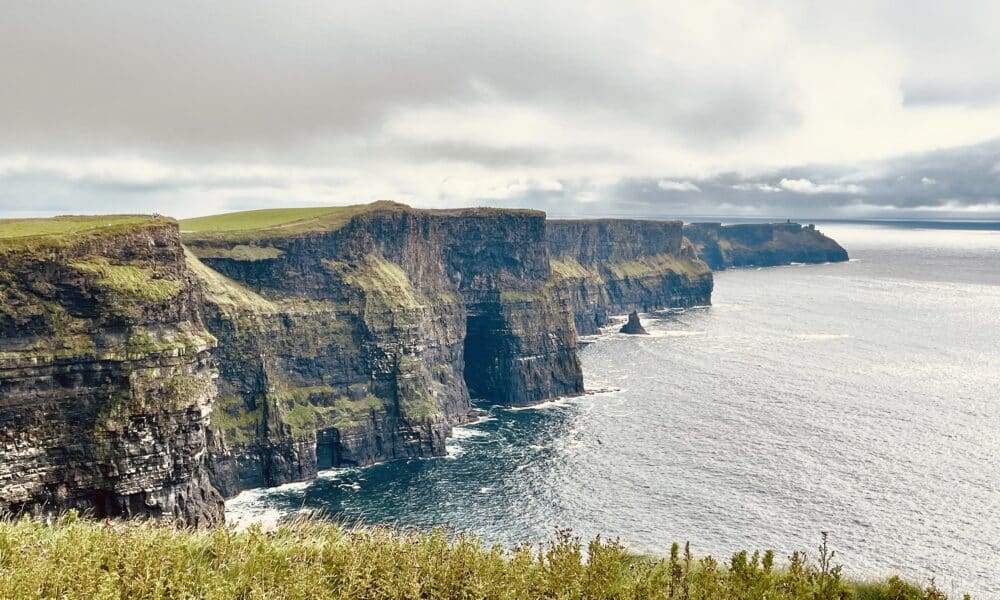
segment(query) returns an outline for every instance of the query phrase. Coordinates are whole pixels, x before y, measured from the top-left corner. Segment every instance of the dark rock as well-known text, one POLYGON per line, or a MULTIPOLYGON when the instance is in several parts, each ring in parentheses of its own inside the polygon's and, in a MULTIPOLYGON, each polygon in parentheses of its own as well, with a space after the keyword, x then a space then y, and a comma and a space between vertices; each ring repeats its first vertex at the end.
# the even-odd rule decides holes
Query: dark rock
POLYGON ((667 308, 710 305, 713 282, 711 271, 695 254, 694 247, 684 238, 681 221, 649 221, 614 219, 552 220, 547 222, 546 237, 551 257, 553 287, 572 307, 578 334, 594 334, 609 323, 610 315, 667 308))
POLYGON ((735 267, 787 265, 793 263, 819 263, 848 261, 848 252, 835 241, 819 232, 813 225, 803 226, 797 223, 787 223, 722 225, 718 223, 695 223, 684 226, 684 234, 693 243, 699 257, 715 271, 735 267))
POLYGON ((189 252, 181 246, 177 223, 163 218, 52 240, 0 241, 0 511, 41 513, 80 508, 99 516, 170 518, 189 525, 221 521, 222 500, 244 489, 310 479, 321 469, 443 454, 453 426, 479 418, 471 399, 507 406, 584 393, 577 333, 596 333, 612 314, 632 313, 623 333, 644 333, 637 312, 711 303, 712 266, 847 260, 845 251, 813 228, 790 224, 760 226, 682 225, 678 222, 613 220, 549 221, 538 211, 479 209, 430 212, 385 202, 349 210, 321 227, 278 229, 267 234, 210 232, 184 235, 189 252))
POLYGON ((452 426, 472 420, 471 397, 502 405, 524 404, 584 392, 571 306, 548 288, 549 268, 543 212, 490 210, 424 211, 397 205, 375 205, 336 229, 267 240, 273 252, 239 253, 215 239, 188 239, 188 245, 205 263, 196 267, 207 290, 207 326, 219 340, 220 398, 211 431, 210 467, 215 483, 227 497, 246 488, 309 479, 323 468, 366 465, 392 459, 443 455, 452 426))
POLYGON ((96 517, 155 517, 192 525, 217 523, 223 519, 223 500, 210 483, 205 463, 206 433, 216 393, 211 353, 216 341, 202 325, 200 289, 186 267, 176 222, 152 219, 118 231, 41 238, 31 244, 0 240, 0 512, 37 514, 58 513, 73 507, 96 517))
POLYGON ((637 312, 634 311, 629 314, 627 323, 620 328, 620 333, 636 335, 648 335, 648 332, 643 328, 637 312))

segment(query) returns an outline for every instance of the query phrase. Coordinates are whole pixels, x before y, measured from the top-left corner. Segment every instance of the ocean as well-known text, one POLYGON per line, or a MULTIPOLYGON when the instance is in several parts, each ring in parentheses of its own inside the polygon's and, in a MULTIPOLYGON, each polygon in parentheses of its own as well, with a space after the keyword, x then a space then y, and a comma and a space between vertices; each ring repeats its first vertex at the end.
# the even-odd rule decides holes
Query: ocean
POLYGON ((642 315, 649 336, 624 336, 614 327, 586 341, 581 354, 589 395, 521 409, 492 408, 481 422, 457 429, 446 458, 387 463, 368 468, 329 471, 313 482, 246 492, 226 505, 230 520, 270 519, 305 508, 321 508, 349 523, 391 523, 403 527, 447 526, 508 545, 549 539, 557 527, 569 527, 582 537, 617 537, 636 551, 664 554, 674 541, 691 543, 694 554, 726 558, 737 549, 773 549, 781 556, 804 549, 814 556, 822 532, 828 532, 837 559, 853 578, 897 574, 922 582, 933 576, 944 591, 1000 599, 1000 226, 905 223, 831 223, 818 226, 847 248, 853 259, 847 263, 736 270, 717 273, 713 306, 642 315))

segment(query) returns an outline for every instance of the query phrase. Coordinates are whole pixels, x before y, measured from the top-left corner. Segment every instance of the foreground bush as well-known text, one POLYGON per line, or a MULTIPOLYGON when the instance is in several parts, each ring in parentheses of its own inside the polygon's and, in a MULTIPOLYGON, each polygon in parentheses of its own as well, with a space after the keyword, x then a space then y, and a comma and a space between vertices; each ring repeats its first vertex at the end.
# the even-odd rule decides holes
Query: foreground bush
POLYGON ((209 530, 177 530, 152 524, 104 524, 79 520, 71 513, 48 525, 27 519, 0 524, 0 598, 13 600, 43 598, 248 598, 482 598, 529 599, 540 598, 787 599, 829 600, 843 598, 909 600, 946 598, 933 585, 923 590, 895 578, 884 582, 861 584, 844 582, 823 541, 816 561, 807 561, 803 554, 793 554, 783 568, 776 569, 773 553, 738 553, 725 565, 709 557, 695 559, 675 546, 669 559, 656 560, 631 554, 617 542, 591 541, 585 548, 566 531, 558 532, 553 541, 539 548, 520 547, 511 551, 483 545, 478 539, 443 532, 407 533, 381 528, 350 530, 329 523, 302 521, 267 532, 254 528, 240 532, 224 528, 209 530))

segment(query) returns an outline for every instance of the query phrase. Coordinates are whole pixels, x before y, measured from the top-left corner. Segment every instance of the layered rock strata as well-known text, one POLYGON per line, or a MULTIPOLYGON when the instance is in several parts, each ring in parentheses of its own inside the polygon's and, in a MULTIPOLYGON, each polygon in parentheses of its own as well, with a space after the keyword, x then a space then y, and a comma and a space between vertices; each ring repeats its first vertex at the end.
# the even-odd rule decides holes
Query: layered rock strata
POLYGON ((202 324, 200 289, 186 266, 176 223, 166 219, 138 217, 104 217, 55 220, 39 224, 32 221, 0 222, 0 510, 15 514, 55 513, 73 507, 98 517, 153 516, 196 525, 223 520, 222 499, 210 483, 205 463, 207 430, 216 389, 210 353, 216 342, 202 324))
POLYGON ((452 426, 470 419, 472 397, 499 404, 523 404, 584 391, 570 306, 546 286, 550 274, 543 212, 486 210, 422 211, 391 203, 377 203, 345 213, 332 213, 288 227, 247 229, 223 234, 214 230, 186 233, 191 262, 206 288, 208 328, 219 338, 220 398, 213 422, 211 460, 215 483, 228 496, 244 488, 306 479, 331 466, 365 465, 384 460, 441 455, 452 426))
POLYGON ((79 508, 99 517, 149 516, 198 525, 222 520, 222 499, 246 489, 309 479, 325 468, 442 455, 453 426, 473 418, 473 400, 513 406, 584 392, 576 335, 596 333, 613 315, 710 304, 713 281, 707 263, 720 267, 844 260, 847 252, 813 228, 791 224, 739 226, 620 220, 549 221, 538 211, 478 209, 430 212, 383 201, 365 206, 248 212, 177 222, 159 217, 104 217, 0 222, 0 511, 37 514, 79 508))
POLYGON ((711 271, 695 254, 695 250, 684 237, 682 223, 678 221, 649 221, 614 219, 589 220, 550 220, 547 225, 546 237, 550 253, 554 287, 572 306, 577 331, 580 335, 597 333, 600 327, 607 325, 611 316, 629 313, 633 311, 646 312, 665 308, 710 305, 713 282, 711 271))

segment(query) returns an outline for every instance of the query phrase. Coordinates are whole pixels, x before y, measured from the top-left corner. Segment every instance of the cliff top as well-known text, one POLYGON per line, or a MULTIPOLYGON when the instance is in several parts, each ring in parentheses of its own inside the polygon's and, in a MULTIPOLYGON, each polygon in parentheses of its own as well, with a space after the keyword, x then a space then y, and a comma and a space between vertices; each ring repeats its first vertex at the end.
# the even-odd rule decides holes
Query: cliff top
POLYGON ((332 231, 340 228, 357 215, 376 210, 410 210, 406 205, 388 201, 378 201, 371 204, 327 207, 268 209, 228 213, 180 221, 181 232, 185 241, 226 240, 240 241, 271 238, 318 231, 332 231))
POLYGON ((172 224, 176 222, 167 217, 144 215, 99 215, 97 216, 62 216, 50 218, 0 219, 0 248, 24 248, 38 245, 53 246, 62 245, 84 236, 103 235, 117 235, 146 226, 172 224))
POLYGON ((547 219, 548 223, 557 225, 562 224, 576 224, 580 225, 609 223, 613 224, 617 223, 626 224, 651 224, 656 225, 671 224, 675 225, 684 223, 680 220, 676 219, 651 219, 620 217, 589 217, 587 218, 551 218, 547 219))
POLYGON ((328 207, 270 209, 236 212, 184 220, 180 222, 181 232, 185 242, 248 242, 293 236, 299 234, 324 231, 334 231, 344 226, 356 216, 375 211, 389 211, 431 214, 445 216, 485 216, 507 214, 528 214, 544 216, 543 212, 524 209, 469 208, 436 210, 414 209, 404 204, 391 201, 379 201, 368 204, 328 207))

